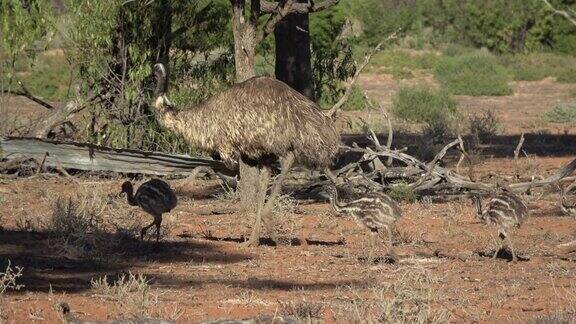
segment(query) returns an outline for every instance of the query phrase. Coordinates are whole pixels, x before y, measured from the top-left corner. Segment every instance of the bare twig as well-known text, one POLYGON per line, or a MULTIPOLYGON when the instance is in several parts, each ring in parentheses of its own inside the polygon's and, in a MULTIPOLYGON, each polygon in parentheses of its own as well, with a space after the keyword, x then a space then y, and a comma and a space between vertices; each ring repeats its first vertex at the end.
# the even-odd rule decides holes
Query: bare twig
MULTIPOLYGON (((338 4, 340 0, 326 0, 318 3, 311 1, 304 3, 294 3, 291 8, 290 13, 311 13, 320 11, 334 6, 338 4)), ((275 12, 278 6, 278 2, 272 1, 260 1, 261 11, 264 13, 271 13, 275 12)))
POLYGON ((340 99, 326 114, 328 117, 333 117, 336 113, 346 102, 350 96, 353 86, 356 82, 359 76, 362 71, 369 63, 374 54, 380 50, 383 43, 390 40, 395 39, 397 36, 398 31, 395 31, 378 44, 375 48, 366 55, 363 63, 357 69, 354 75, 350 81, 346 85, 344 95, 340 99))
POLYGON ((514 162, 516 174, 516 178, 519 179, 520 179, 520 172, 518 162, 519 155, 522 148, 522 146, 525 140, 524 133, 522 133, 518 143, 514 151, 514 162))
POLYGON ((295 0, 286 0, 279 3, 276 7, 275 11, 271 15, 265 24, 263 28, 258 31, 255 37, 255 44, 259 44, 266 36, 273 32, 276 25, 286 16, 290 13, 295 0))
POLYGON ((18 83, 21 88, 22 89, 18 91, 12 90, 2 90, 2 92, 14 95, 21 96, 25 97, 30 100, 37 103, 42 106, 48 109, 55 109, 55 107, 51 104, 31 94, 27 88, 26 88, 22 82, 18 81, 18 83))
POLYGON ((576 26, 576 19, 574 16, 563 10, 559 10, 553 7, 548 0, 542 0, 549 8, 554 14, 559 15, 565 18, 569 21, 574 25, 576 26))
MULTIPOLYGON (((392 145, 393 137, 393 131, 391 119, 386 111, 382 105, 378 100, 377 102, 376 102, 382 114, 386 119, 387 120, 388 132, 388 136, 386 146, 388 150, 390 150, 392 145)), ((365 92, 364 90, 364 96, 371 107, 373 107, 374 106, 373 101, 369 97, 366 90, 365 92)), ((386 164, 387 166, 391 166, 393 158, 389 157, 386 164)))
POLYGON ((428 165, 428 169, 424 175, 416 182, 410 185, 411 188, 415 188, 422 184, 424 181, 428 179, 432 172, 436 167, 437 163, 444 157, 449 149, 458 144, 462 144, 462 137, 457 137, 459 138, 451 142, 442 148, 442 149, 434 158, 428 165))

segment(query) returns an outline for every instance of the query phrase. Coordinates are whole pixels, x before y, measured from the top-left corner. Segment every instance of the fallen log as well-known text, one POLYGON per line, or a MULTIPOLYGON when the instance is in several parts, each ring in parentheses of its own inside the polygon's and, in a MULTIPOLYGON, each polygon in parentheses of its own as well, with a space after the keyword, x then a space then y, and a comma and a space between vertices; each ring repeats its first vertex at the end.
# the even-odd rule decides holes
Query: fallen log
POLYGON ((234 171, 229 170, 223 163, 209 158, 191 157, 187 155, 170 154, 126 149, 116 149, 85 143, 62 142, 31 138, 6 138, 0 137, 0 160, 8 164, 12 162, 32 159, 39 162, 43 160, 43 166, 55 168, 83 170, 90 171, 108 171, 124 173, 135 173, 155 175, 167 175, 188 174, 198 167, 208 167, 216 172, 231 176, 235 175, 234 171))

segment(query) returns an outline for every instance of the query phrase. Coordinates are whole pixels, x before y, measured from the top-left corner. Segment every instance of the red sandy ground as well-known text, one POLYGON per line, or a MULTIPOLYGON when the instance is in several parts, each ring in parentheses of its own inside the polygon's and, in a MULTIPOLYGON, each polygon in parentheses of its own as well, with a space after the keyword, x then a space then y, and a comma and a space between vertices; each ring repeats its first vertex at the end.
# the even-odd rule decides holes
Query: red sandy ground
MULTIPOLYGON (((278 301, 306 302, 321 305, 323 321, 340 323, 377 320, 383 307, 395 296, 416 296, 421 287, 432 310, 445 312, 443 319, 455 322, 522 322, 535 316, 558 313, 576 307, 575 264, 571 258, 559 255, 556 246, 576 239, 576 223, 573 218, 563 217, 558 206, 558 193, 551 190, 528 197, 532 211, 531 218, 513 236, 521 261, 514 264, 503 258, 491 259, 490 255, 494 251, 493 230, 475 220, 469 200, 431 204, 419 203, 401 204, 404 217, 399 222, 395 244, 402 261, 396 264, 366 261, 369 256, 384 256, 384 248, 370 251, 368 234, 352 220, 336 217, 326 202, 300 201, 293 211, 284 215, 284 236, 320 242, 306 245, 247 248, 236 242, 207 240, 202 235, 209 232, 215 238, 239 238, 250 233, 248 216, 230 213, 211 213, 236 207, 228 201, 214 198, 209 194, 222 192, 213 181, 171 180, 179 195, 181 204, 164 220, 171 228, 158 250, 152 242, 139 243, 136 239, 103 264, 93 265, 57 251, 44 233, 25 233, 17 229, 16 220, 24 218, 49 220, 55 197, 66 197, 82 191, 99 191, 103 195, 118 193, 123 179, 32 179, 0 180, 0 223, 4 229, 0 234, 0 261, 10 258, 13 265, 25 267, 20 282, 26 286, 19 291, 8 291, 0 301, 0 307, 8 323, 37 322, 55 323, 62 320, 54 305, 62 300, 68 302, 76 316, 87 319, 115 319, 123 315, 116 302, 91 290, 90 279, 128 271, 145 275, 160 300, 149 313, 167 318, 178 312, 178 322, 193 322, 221 318, 242 318, 263 314, 280 314, 282 310, 278 301)), ((568 92, 575 86, 557 84, 549 80, 516 84, 516 95, 499 98, 458 98, 469 107, 494 108, 503 119, 507 135, 532 130, 531 122, 537 121, 540 113, 559 101, 569 102, 568 92)), ((541 174, 549 174, 573 158, 570 154, 552 157, 534 157, 520 166, 541 174)), ((487 158, 476 168, 479 174, 494 172, 512 176, 515 170, 511 151, 507 158, 487 158)), ((151 219, 143 212, 114 197, 114 204, 103 212, 105 220, 128 214, 147 223, 151 219)), ((375 93, 387 87, 387 83, 374 81, 381 77, 367 76, 372 83, 368 88, 375 93)), ((551 132, 562 132, 553 125, 544 125, 551 132)))

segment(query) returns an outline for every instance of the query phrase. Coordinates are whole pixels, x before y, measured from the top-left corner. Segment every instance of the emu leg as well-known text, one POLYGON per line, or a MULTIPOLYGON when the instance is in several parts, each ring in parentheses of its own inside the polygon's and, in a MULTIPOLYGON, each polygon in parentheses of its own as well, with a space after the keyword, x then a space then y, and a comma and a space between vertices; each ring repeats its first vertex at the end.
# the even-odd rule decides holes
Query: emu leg
POLYGON ((266 194, 270 176, 270 169, 266 168, 261 169, 259 173, 259 179, 257 189, 257 208, 254 221, 252 232, 249 239, 245 244, 248 246, 258 246, 259 244, 261 232, 262 214, 265 202, 266 194))
POLYGON ((156 242, 158 245, 159 241, 160 233, 162 219, 162 215, 157 216, 159 217, 155 217, 156 233, 156 242))
POLYGON ((504 235, 502 231, 499 231, 498 236, 498 245, 492 257, 492 259, 496 259, 497 256, 500 251, 503 247, 503 240, 505 236, 502 235, 504 235))
POLYGON ((515 264, 517 261, 517 257, 515 251, 514 246, 510 237, 506 234, 505 235, 505 239, 507 242, 507 244, 510 248, 512 256, 512 260, 515 264))
POLYGON ((388 239, 388 253, 391 258, 395 261, 398 259, 393 246, 392 237, 392 230, 390 226, 387 226, 386 229, 387 229, 388 239))
POLYGON ((152 223, 142 228, 141 233, 141 240, 145 239, 144 238, 144 234, 145 235, 148 229, 154 225, 155 225, 156 221, 155 219, 152 223))
POLYGON ((255 206, 258 204, 254 202, 255 197, 258 197, 259 192, 258 191, 259 182, 258 181, 260 174, 260 169, 254 166, 250 166, 241 159, 239 161, 239 172, 240 178, 237 186, 236 191, 240 199, 240 202, 238 206, 241 213, 245 213, 250 214, 256 212, 255 206))
POLYGON ((271 214, 275 204, 281 192, 282 186, 284 181, 294 162, 295 156, 291 153, 284 158, 280 160, 281 166, 281 170, 280 174, 276 178, 272 186, 270 195, 264 207, 263 214, 262 216, 267 225, 270 234, 272 238, 275 242, 277 241, 276 236, 276 230, 273 226, 273 222, 271 220, 271 214))

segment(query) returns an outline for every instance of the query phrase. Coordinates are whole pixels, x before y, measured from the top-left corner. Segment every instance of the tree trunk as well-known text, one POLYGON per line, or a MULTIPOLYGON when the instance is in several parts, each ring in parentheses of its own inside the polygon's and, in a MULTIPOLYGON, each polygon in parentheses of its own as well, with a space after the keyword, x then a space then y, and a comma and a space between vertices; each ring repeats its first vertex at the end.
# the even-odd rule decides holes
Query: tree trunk
MULTIPOLYGON (((309 14, 305 13, 292 13, 283 18, 276 26, 274 33, 275 37, 276 50, 275 77, 287 84, 297 91, 313 101, 315 100, 311 62, 310 36, 309 29, 309 14)), ((300 2, 308 2, 300 0, 300 2)))
MULTIPOLYGON (((252 12, 252 16, 248 20, 244 13, 245 9, 245 0, 230 0, 232 7, 232 24, 234 40, 234 53, 235 65, 236 83, 242 82, 254 77, 255 47, 255 43, 257 16, 257 12, 252 12)), ((255 211, 254 197, 256 197, 259 178, 259 170, 246 164, 240 158, 239 163, 239 170, 240 180, 237 185, 237 193, 240 199, 240 211, 249 213, 255 211)), ((252 11, 255 9, 254 5, 259 5, 259 0, 252 0, 252 11)))
POLYGON ((254 76, 255 54, 255 39, 256 27, 250 20, 245 17, 244 12, 245 4, 244 0, 231 0, 233 13, 232 20, 232 24, 234 40, 234 55, 235 61, 236 83, 242 82, 254 76))

